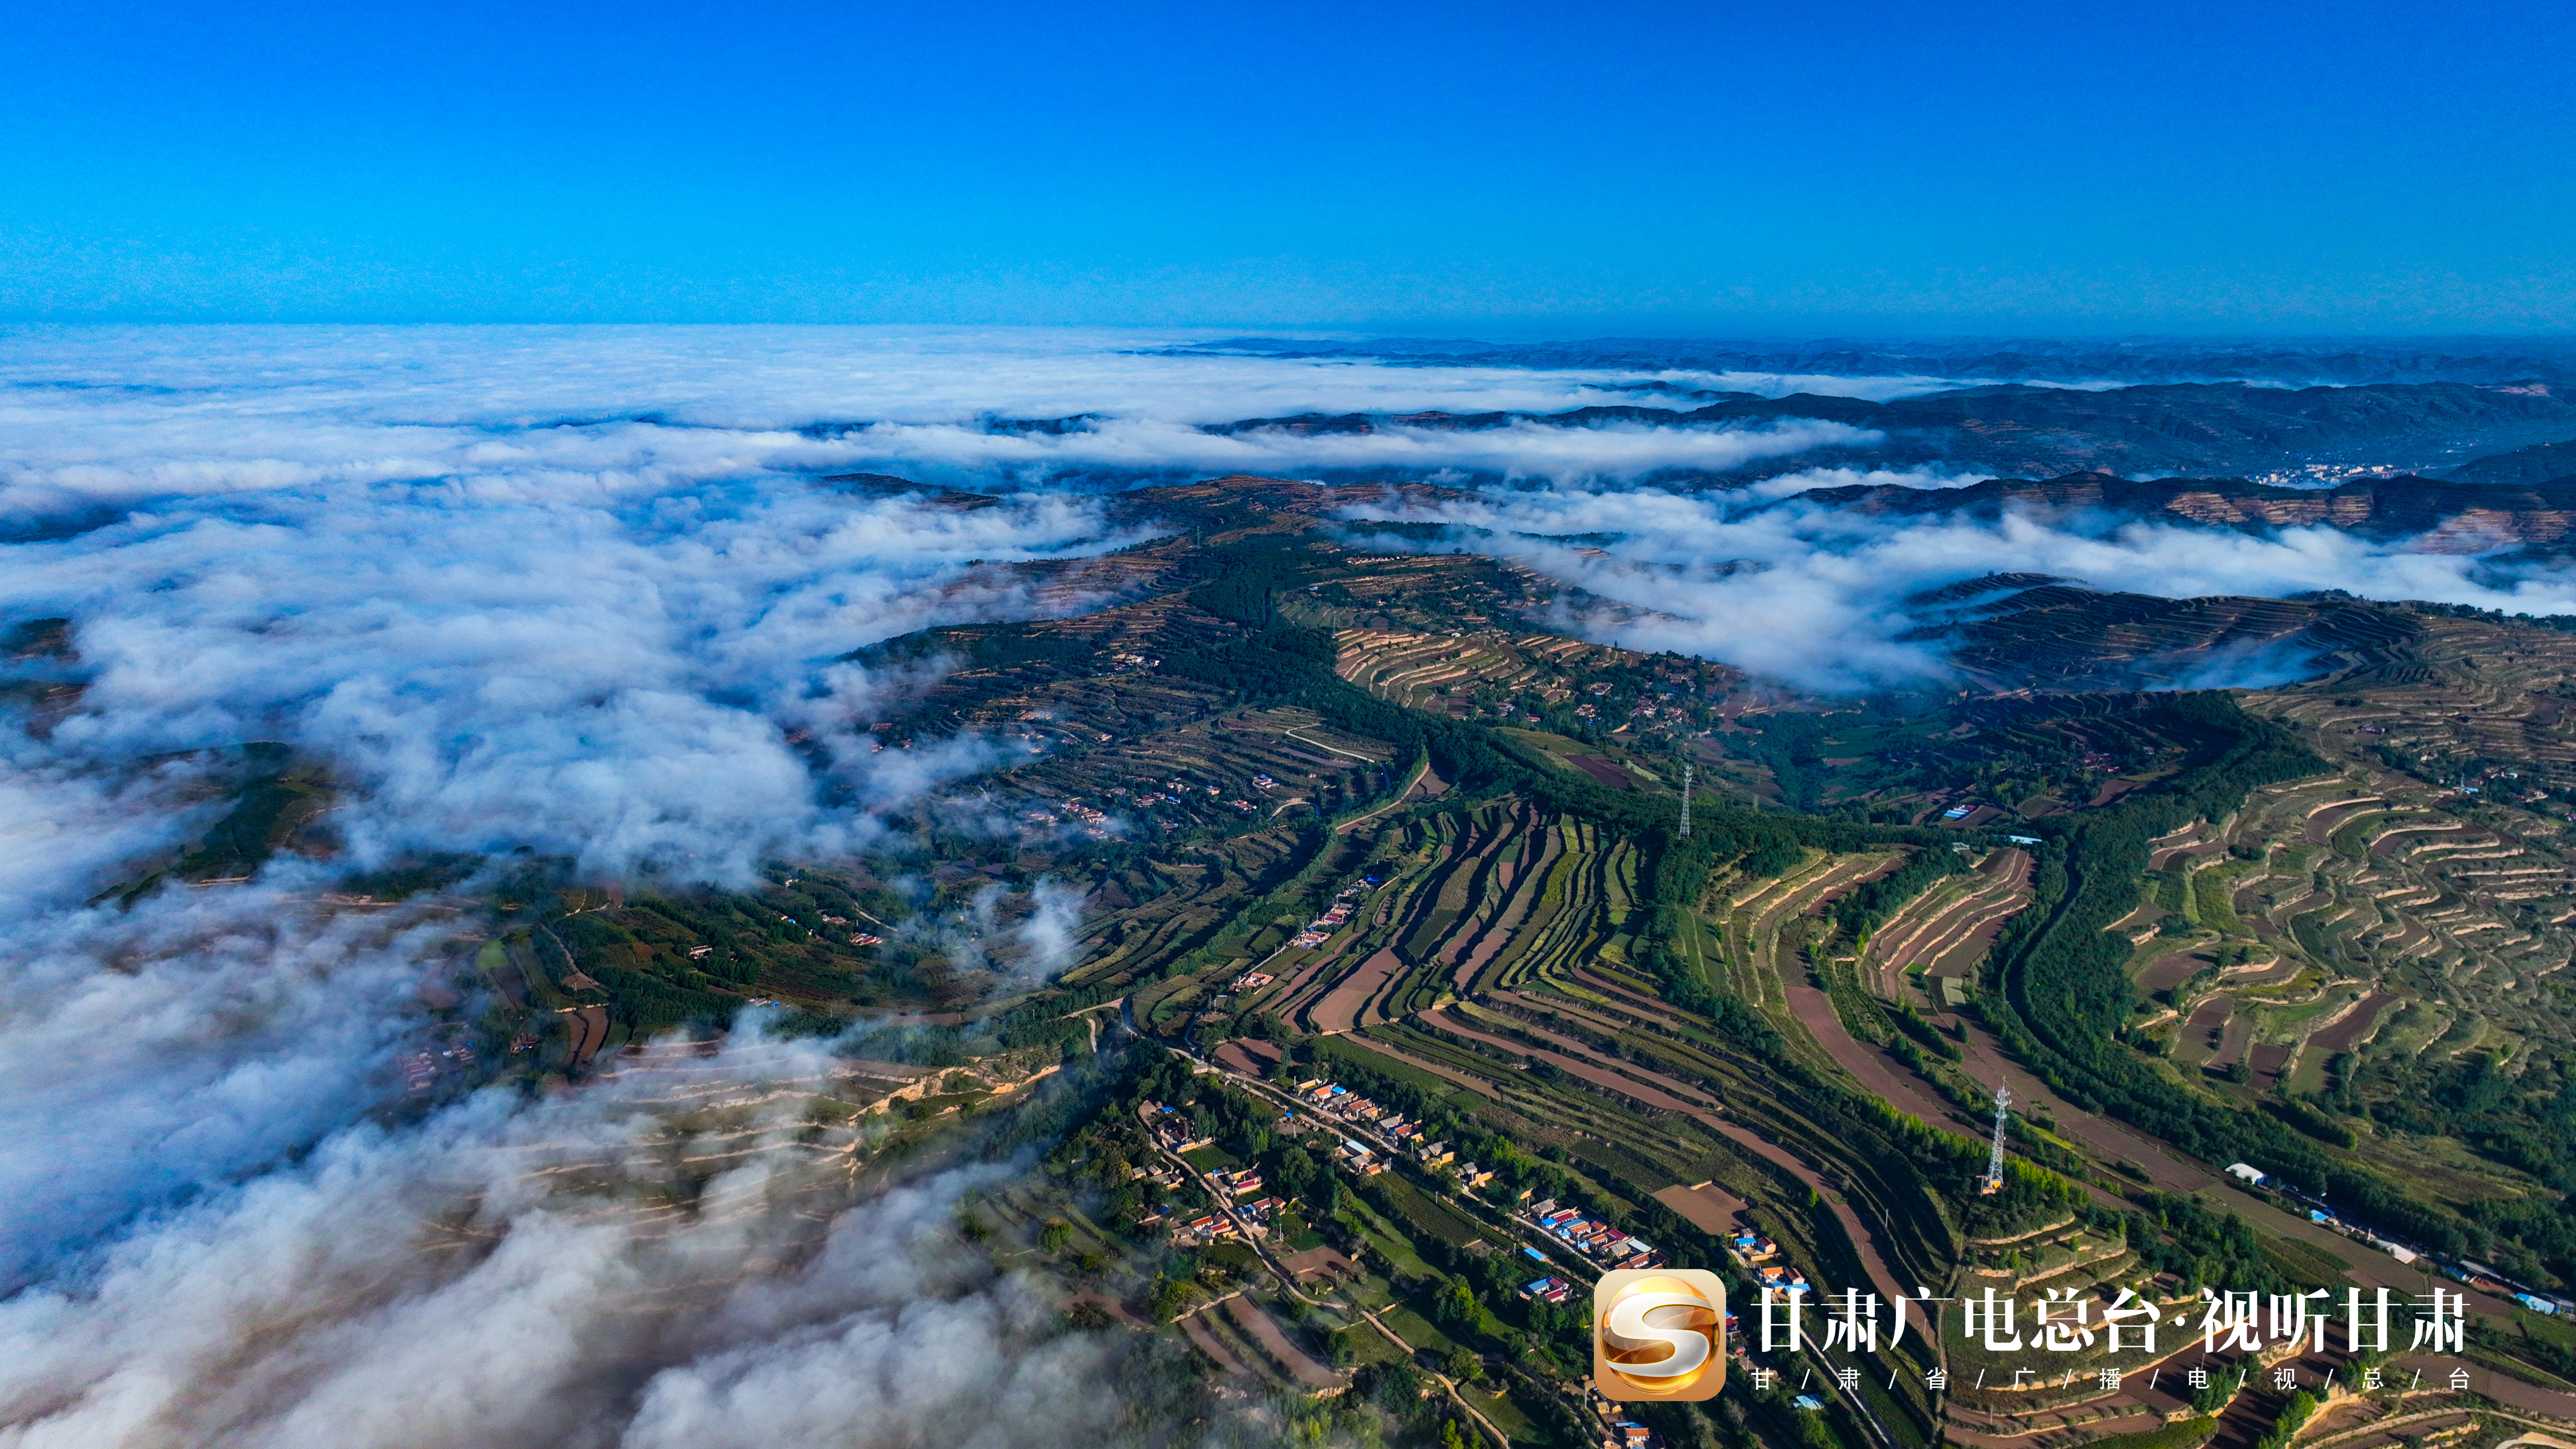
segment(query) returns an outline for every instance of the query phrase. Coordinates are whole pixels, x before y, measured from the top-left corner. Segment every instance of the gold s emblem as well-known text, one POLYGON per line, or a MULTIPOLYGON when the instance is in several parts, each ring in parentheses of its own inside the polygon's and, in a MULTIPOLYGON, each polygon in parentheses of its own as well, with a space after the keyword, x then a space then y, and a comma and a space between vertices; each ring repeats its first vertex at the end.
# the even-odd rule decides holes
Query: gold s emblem
POLYGON ((1703 1401, 1717 1396, 1724 1381, 1724 1287, 1717 1275, 1701 1269, 1614 1270, 1602 1276, 1594 1295, 1595 1384, 1605 1397, 1623 1401, 1703 1401))

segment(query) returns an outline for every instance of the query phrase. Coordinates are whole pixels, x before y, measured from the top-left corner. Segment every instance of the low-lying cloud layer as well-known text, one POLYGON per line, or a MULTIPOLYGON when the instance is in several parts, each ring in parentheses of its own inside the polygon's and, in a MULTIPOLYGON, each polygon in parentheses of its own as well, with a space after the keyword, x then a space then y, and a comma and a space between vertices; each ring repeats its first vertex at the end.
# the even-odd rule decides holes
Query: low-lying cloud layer
MULTIPOLYGON (((1904 601, 1919 592, 1993 572, 2061 575, 2099 589, 2178 598, 2224 594, 2278 597, 2311 590, 2342 589, 2368 598, 2429 600, 2530 614, 2576 614, 2576 578, 2557 565, 2505 570, 2474 556, 2413 551, 2406 543, 2376 543, 2326 528, 2287 529, 2264 535, 2097 518, 2043 519, 2012 513, 1995 522, 1876 518, 1798 502, 1796 492, 1855 484, 1950 487, 1973 478, 1814 470, 1733 494, 1689 495, 1654 489, 1495 490, 1465 502, 1404 510, 1363 504, 1348 511, 1354 519, 1453 523, 1474 531, 1472 547, 1524 557, 1543 572, 1609 605, 1560 603, 1556 617, 1567 630, 1634 648, 1695 654, 1800 686, 1837 692, 1937 682, 1951 673, 1935 645, 1902 637, 1933 619, 1904 601), (1528 535, 1586 535, 1582 549, 1528 535)), ((2242 670, 2208 682, 2251 682, 2242 670)))
POLYGON ((313 489, 429 489, 461 502, 616 506, 702 479, 875 470, 975 488, 1041 486, 1059 478, 1445 469, 1562 480, 1631 478, 1663 468, 1725 469, 1822 445, 1865 445, 1878 435, 1846 425, 1794 420, 1754 429, 1628 426, 1451 431, 1394 425, 1363 434, 1310 434, 1284 427, 1217 435, 1201 426, 1304 412, 1551 411, 1639 401, 1635 375, 1148 356, 1103 347, 1125 339, 1049 334, 934 334, 802 329, 472 329, 349 334, 326 347, 307 329, 147 330, 24 335, 0 369, 0 532, 65 531, 138 507, 313 489), (996 421, 1053 419, 1057 429, 997 428, 996 421))
POLYGON ((1839 423, 1796 419, 1752 428, 1620 425, 1566 428, 1521 420, 1489 430, 1452 431, 1413 426, 1382 426, 1365 433, 1303 433, 1279 426, 1218 435, 1160 420, 1110 420, 1064 434, 1002 434, 955 425, 885 424, 852 434, 849 442, 877 459, 950 477, 995 473, 1031 479, 1100 472, 1279 475, 1356 471, 1459 476, 1488 473, 1511 479, 1626 479, 1677 467, 1716 471, 1829 446, 1859 446, 1877 442, 1881 434, 1839 423))
POLYGON ((960 1169, 854 1203, 819 1225, 811 1214, 850 1201, 841 1166, 802 1149, 793 1088, 826 1077, 835 1060, 817 1049, 739 1039, 722 1058, 670 1057, 533 1106, 490 1093, 401 1130, 357 1125, 331 1134, 298 1160, 170 1213, 104 1251, 81 1280, 26 1288, 0 1307, 0 1441, 16 1445, 528 1446, 861 1444, 1068 1445, 1119 1441, 1127 1409, 1109 1386, 1131 1345, 1063 1330, 1058 1306, 1032 1283, 999 1275, 955 1233, 961 1196, 1004 1175, 1001 1165, 960 1169), (666 1184, 682 1153, 719 1165, 688 1204, 666 1202, 666 1184))
POLYGON ((786 743, 786 731, 862 717, 885 681, 835 659, 855 648, 931 623, 1032 614, 1035 600, 968 563, 1046 557, 1104 542, 1096 514, 1084 501, 1037 497, 968 513, 839 496, 791 483, 766 489, 684 479, 638 482, 548 471, 462 477, 444 485, 324 482, 231 499, 169 503, 68 540, 17 545, 0 585, 0 609, 17 618, 68 616, 87 691, 42 752, 55 769, 84 759, 102 770, 149 755, 276 739, 324 758, 361 804, 334 820, 362 862, 408 847, 505 851, 523 843, 612 873, 648 861, 711 878, 737 877, 758 854, 788 842, 856 844, 863 820, 821 815, 807 765, 786 743))

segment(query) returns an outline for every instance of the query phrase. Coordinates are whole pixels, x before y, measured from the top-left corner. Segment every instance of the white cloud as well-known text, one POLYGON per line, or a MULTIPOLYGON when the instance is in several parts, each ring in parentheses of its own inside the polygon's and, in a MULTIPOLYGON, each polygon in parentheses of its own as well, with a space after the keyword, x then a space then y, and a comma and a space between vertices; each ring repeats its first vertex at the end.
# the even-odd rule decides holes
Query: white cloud
POLYGON ((1501 427, 1461 431, 1389 426, 1362 433, 1302 433, 1274 427, 1221 436, 1162 420, 1113 420, 1065 434, 997 434, 953 424, 886 424, 853 436, 851 442, 879 460, 965 474, 996 470, 1034 479, 1073 468, 1293 475, 1320 470, 1424 471, 1450 469, 1549 479, 1631 478, 1666 468, 1728 469, 1748 462, 1833 446, 1860 446, 1878 442, 1881 434, 1838 423, 1796 419, 1753 428, 1614 425, 1569 428, 1520 420, 1501 427))
POLYGON ((1902 487, 1920 489, 1950 489, 1970 486, 1992 475, 1973 473, 1957 473, 1926 469, 1902 470, 1838 468, 1810 468, 1760 480, 1746 487, 1736 496, 1755 499, 1779 499, 1810 491, 1851 487, 1902 487))
MULTIPOLYGON (((1646 650, 1676 650, 1805 687, 1837 691, 1935 681, 1949 674, 1936 646, 1901 637, 1925 622, 1904 604, 1907 595, 1991 572, 2031 572, 2065 576, 2097 588, 2180 598, 2214 594, 2277 596, 2332 587, 2379 599, 2418 599, 2535 614, 2576 614, 2576 576, 2561 566, 2531 566, 2504 577, 2480 557, 2420 552, 2319 527, 2255 534, 2103 519, 2040 519, 2012 512, 1996 522, 1866 517, 1793 501, 1762 506, 1757 493, 1686 495, 1656 490, 1552 489, 1491 491, 1476 500, 1433 508, 1356 507, 1354 518, 1451 522, 1494 531, 1480 546, 1514 554, 1610 605, 1582 610, 1560 604, 1557 618, 1568 630, 1646 650), (1515 535, 1613 534, 1615 540, 1588 551, 1515 535)), ((1946 487, 1964 479, 1809 473, 1815 487, 1860 482, 1946 487)))
POLYGON ((1106 1381, 1127 1343, 1057 1332, 1049 1301, 962 1246, 950 1227, 962 1194, 1005 1173, 1000 1165, 955 1170, 854 1203, 844 1168, 794 1146, 807 1132, 799 1096, 776 1089, 821 1077, 828 1054, 740 1039, 722 1058, 686 1058, 532 1105, 487 1093, 406 1130, 357 1125, 331 1134, 300 1159, 143 1225, 78 1281, 32 1287, 0 1302, 0 1441, 15 1448, 212 1443, 282 1449, 716 1443, 1063 1445, 1098 1443, 1126 1413, 1106 1381), (666 1207, 681 1154, 725 1164, 692 1198, 666 1207))
POLYGON ((16 1285, 57 1251, 78 1247, 142 1210, 175 1202, 273 1162, 372 1106, 392 1077, 386 1066, 435 944, 453 931, 410 915, 315 917, 276 885, 168 893, 127 913, 111 908, 20 915, 0 946, 0 1285, 16 1285))
POLYGON ((806 765, 785 744, 786 731, 866 715, 878 681, 836 656, 892 635, 946 620, 1031 616, 1039 606, 966 564, 1098 548, 1103 531, 1089 504, 1045 497, 963 513, 773 483, 765 487, 679 486, 613 507, 586 496, 477 498, 372 484, 268 495, 248 511, 182 505, 63 541, 13 547, 0 605, 15 615, 68 614, 91 682, 79 710, 54 731, 57 767, 268 738, 297 743, 333 766, 355 801, 334 820, 365 859, 410 845, 479 850, 529 844, 611 871, 648 858, 721 879, 781 843, 865 826, 821 814, 806 765))

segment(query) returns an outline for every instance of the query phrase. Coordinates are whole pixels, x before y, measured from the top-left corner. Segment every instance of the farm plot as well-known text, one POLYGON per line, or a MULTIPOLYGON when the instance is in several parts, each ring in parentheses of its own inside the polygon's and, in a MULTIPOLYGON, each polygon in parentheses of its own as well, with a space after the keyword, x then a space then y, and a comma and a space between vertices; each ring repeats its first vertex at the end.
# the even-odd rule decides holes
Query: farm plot
POLYGON ((1994 850, 1968 881, 1954 876, 1938 881, 1874 931, 1862 952, 1863 975, 1882 998, 1905 1001, 1904 981, 1913 972, 1936 978, 1971 978, 2003 926, 2030 903, 2031 856, 2019 849, 1994 850))
POLYGON ((1398 857, 1382 904, 1342 959, 1357 963, 1330 980, 1319 974, 1290 1005, 1314 1030, 1334 1032, 1406 1015, 1448 994, 1465 994, 1506 950, 1560 949, 1570 942, 1557 939, 1562 903, 1543 920, 1522 924, 1562 860, 1564 828, 1543 824, 1525 804, 1507 800, 1464 812, 1440 812, 1406 830, 1405 841, 1420 841, 1398 857))
POLYGON ((1302 1013, 1307 1028, 1329 1035, 1348 1031, 1358 1025, 1361 1016, 1404 968, 1394 949, 1383 946, 1360 963, 1357 968, 1344 975, 1302 1013))
POLYGON ((1711 980, 1714 989, 1736 995, 1759 1009, 1816 1069, 1832 1073, 1836 1066, 1799 1019, 1785 990, 1789 981, 1803 979, 1805 966, 1797 960, 1810 942, 1822 941, 1825 923, 1811 918, 1841 893, 1902 863, 1900 857, 1881 853, 1841 856, 1816 853, 1802 866, 1770 880, 1722 882, 1711 889, 1723 911, 1716 922, 1726 966, 1723 980, 1711 980))

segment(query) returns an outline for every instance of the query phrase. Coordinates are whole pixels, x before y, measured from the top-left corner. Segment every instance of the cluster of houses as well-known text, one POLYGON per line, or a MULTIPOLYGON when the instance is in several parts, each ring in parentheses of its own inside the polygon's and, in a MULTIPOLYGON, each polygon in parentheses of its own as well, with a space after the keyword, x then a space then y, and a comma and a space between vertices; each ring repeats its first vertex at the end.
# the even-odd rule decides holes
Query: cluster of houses
POLYGON ((1558 1206, 1552 1198, 1533 1205, 1529 1214, 1540 1230, 1564 1242, 1593 1261, 1611 1269, 1640 1269, 1662 1266, 1666 1260, 1651 1244, 1583 1214, 1577 1209, 1558 1206))
MULTIPOLYGON (((1088 806, 1076 798, 1061 801, 1056 809, 1039 808, 1028 811, 1025 817, 1029 829, 1036 831, 1049 830, 1068 819, 1083 826, 1083 833, 1090 838, 1103 839, 1110 833, 1109 819, 1105 812, 1088 806)), ((1124 795, 1124 789, 1112 789, 1111 795, 1124 795)))
POLYGON ((1159 1209, 1138 1219, 1139 1226, 1148 1229, 1170 1224, 1174 1246, 1185 1248, 1240 1237, 1266 1238, 1275 1219, 1288 1205, 1287 1200, 1274 1196, 1267 1196, 1239 1207, 1232 1213, 1221 1211, 1202 1214, 1174 1225, 1170 1221, 1172 1215, 1168 1209, 1159 1209))
MULTIPOLYGON (((1139 1231, 1168 1230, 1176 1246, 1191 1247, 1243 1236, 1266 1237, 1276 1216, 1290 1205, 1285 1199, 1270 1195, 1237 1206, 1230 1212, 1222 1208, 1179 1221, 1170 1206, 1150 1208, 1134 1220, 1139 1231)), ((1208 1179, 1225 1198, 1239 1198, 1263 1191, 1263 1178, 1256 1168, 1244 1167, 1208 1173, 1208 1179)), ((1178 1191, 1186 1179, 1178 1167, 1166 1167, 1149 1172, 1142 1168, 1132 1169, 1131 1177, 1149 1179, 1169 1191, 1178 1191)), ((1184 1141, 1158 1127, 1156 1136, 1177 1153, 1207 1146, 1207 1140, 1184 1141)))
MULTIPOLYGON (((1364 1125, 1412 1155, 1425 1167, 1437 1168, 1456 1164, 1456 1151, 1445 1141, 1429 1140, 1423 1126, 1333 1082, 1311 1078, 1297 1086, 1295 1094, 1311 1108, 1324 1115, 1354 1125, 1364 1125)), ((1376 1148, 1354 1139, 1344 1139, 1334 1150, 1334 1157, 1363 1176, 1386 1172, 1390 1162, 1376 1148)), ((1492 1182, 1493 1173, 1471 1162, 1451 1168, 1464 1186, 1473 1187, 1492 1182)))
POLYGON ((1336 1083, 1321 1079, 1310 1079, 1297 1085, 1296 1095, 1310 1107, 1330 1117, 1353 1123, 1375 1123, 1381 1131, 1404 1120, 1400 1116, 1389 1118, 1381 1106, 1336 1083))
POLYGON ((1775 1262, 1781 1253, 1776 1242, 1749 1229, 1739 1229, 1726 1239, 1728 1255, 1739 1265, 1751 1270, 1757 1289, 1770 1289, 1782 1292, 1812 1293, 1812 1287, 1801 1271, 1775 1262))
MULTIPOLYGON (((1549 1273, 1522 1286, 1518 1296, 1525 1300, 1558 1305, 1565 1303, 1574 1290, 1574 1286, 1561 1275, 1549 1273)), ((1521 1252, 1541 1265, 1549 1265, 1552 1261, 1534 1248, 1524 1247, 1521 1252)))
POLYGON ((1351 1170, 1365 1176, 1378 1175, 1388 1170, 1390 1163, 1367 1145, 1356 1140, 1346 1139, 1334 1149, 1333 1157, 1351 1170))
MULTIPOLYGON (((1110 787, 1107 795, 1143 808, 1164 803, 1187 803, 1194 789, 1215 800, 1225 793, 1220 785, 1191 786, 1179 780, 1161 782, 1160 789, 1151 780, 1139 782, 1139 790, 1132 794, 1127 786, 1110 787)), ((1105 837, 1109 829, 1108 817, 1103 812, 1082 806, 1078 801, 1064 801, 1060 807, 1064 815, 1084 824, 1086 834, 1096 838, 1105 837)), ((1029 810, 1026 817, 1032 828, 1052 827, 1059 822, 1058 812, 1042 809, 1029 810)), ((1223 803, 1241 813, 1252 814, 1258 807, 1247 798, 1224 798, 1223 803)), ((1256 777, 1255 784, 1263 790, 1273 787, 1267 775, 1256 777)))
POLYGON ((1792 1293, 1813 1294, 1812 1286, 1799 1269, 1777 1265, 1765 1265, 1754 1270, 1755 1288, 1769 1289, 1785 1294, 1792 1293))
POLYGON ((1168 1166, 1150 1170, 1143 1167, 1130 1168, 1130 1180, 1142 1179, 1151 1181, 1168 1191, 1178 1190, 1184 1179, 1180 1168, 1168 1166))
POLYGON ((1173 1227, 1171 1236, 1175 1246, 1186 1248, 1241 1236, 1241 1229, 1232 1215, 1224 1213, 1208 1213, 1173 1227))
POLYGON ((1107 818, 1104 812, 1087 806, 1077 799, 1067 799, 1059 803, 1056 811, 1037 809, 1029 811, 1026 818, 1033 824, 1041 826, 1054 826, 1063 817, 1085 824, 1096 826, 1105 824, 1107 818))
POLYGON ((1518 1294, 1522 1299, 1557 1305, 1565 1303, 1572 1290, 1572 1285, 1560 1275, 1547 1275, 1524 1285, 1518 1294))
POLYGON ((1338 892, 1332 904, 1291 941, 1292 946, 1303 948, 1320 945, 1345 923, 1353 912, 1359 899, 1381 882, 1375 878, 1367 878, 1346 886, 1338 892))
POLYGON ((1168 1105, 1153 1103, 1147 1105, 1147 1111, 1155 1117, 1173 1119, 1168 1121, 1158 1120, 1153 1123, 1152 1130, 1159 1144, 1174 1155, 1180 1155, 1212 1145, 1214 1138, 1205 1136, 1192 1138, 1187 1135, 1190 1119, 1168 1105))
POLYGON ((1434 1168, 1449 1167, 1462 1186, 1471 1188, 1484 1186, 1492 1181, 1494 1174, 1472 1162, 1457 1164, 1455 1151, 1444 1141, 1417 1141, 1412 1148, 1413 1154, 1424 1166, 1434 1168))
MULTIPOLYGON (((1133 797, 1137 806, 1149 806, 1167 801, 1174 803, 1185 803, 1193 788, 1188 783, 1175 779, 1162 782, 1160 790, 1150 789, 1154 782, 1139 782, 1149 788, 1133 797)), ((1210 798, 1222 795, 1222 789, 1214 784, 1196 787, 1210 798)), ((1115 787, 1108 792, 1115 797, 1128 794, 1124 787, 1115 787)), ((1228 802, 1243 808, 1250 808, 1247 801, 1228 802)))
MULTIPOLYGON (((428 1091, 434 1084, 443 1064, 461 1071, 472 1069, 476 1062, 476 1053, 470 1041, 459 1036, 435 1051, 425 1049, 404 1054, 398 1058, 398 1064, 405 1078, 408 1090, 417 1093, 428 1091)), ((451 1026, 450 1030, 461 1031, 461 1027, 451 1026)))
MULTIPOLYGON (((1382 1131, 1391 1122, 1402 1126, 1402 1117, 1389 1117, 1381 1106, 1335 1083, 1312 1079, 1298 1087, 1298 1095, 1322 1114, 1352 1123, 1373 1123, 1382 1131)), ((1333 1148, 1333 1157, 1349 1169, 1367 1177, 1387 1171, 1390 1163, 1368 1144, 1347 1137, 1333 1148)))
POLYGON ((1300 948, 1308 948, 1320 945, 1347 920, 1350 914, 1349 903, 1337 901, 1334 905, 1292 938, 1291 945, 1300 948))
MULTIPOLYGON (((1240 1206, 1233 1214, 1221 1211, 1202 1214, 1170 1226, 1174 1246, 1184 1248, 1201 1246, 1218 1241, 1245 1237, 1266 1238, 1277 1215, 1288 1206, 1287 1200, 1274 1196, 1266 1196, 1254 1202, 1240 1206)), ((1168 1209, 1160 1209, 1139 1219, 1140 1226, 1150 1228, 1170 1223, 1171 1215, 1168 1209)))
POLYGON ((1275 978, 1269 973, 1255 971, 1248 972, 1234 980, 1227 989, 1231 992, 1239 993, 1253 990, 1271 983, 1275 978))

